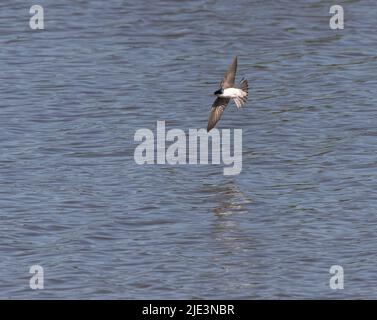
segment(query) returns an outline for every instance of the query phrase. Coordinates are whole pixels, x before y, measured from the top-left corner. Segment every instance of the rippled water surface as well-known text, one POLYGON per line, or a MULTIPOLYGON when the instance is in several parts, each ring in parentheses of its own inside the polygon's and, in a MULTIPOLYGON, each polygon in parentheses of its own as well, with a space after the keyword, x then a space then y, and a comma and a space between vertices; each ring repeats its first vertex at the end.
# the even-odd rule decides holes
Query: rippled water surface
POLYGON ((377 42, 375 1, 337 1, 345 10, 345 30, 329 29, 330 1, 241 1, 121 1, 65 1, 39 0, 45 11, 45 30, 34 31, 29 28, 29 10, 34 1, 2 1, 0 13, 0 298, 129 298, 228 298, 233 299, 278 298, 377 298, 377 143, 377 42), (212 97, 225 70, 236 53, 239 57, 238 80, 243 76, 249 80, 250 96, 246 107, 238 112, 232 104, 217 127, 243 129, 243 170, 238 176, 223 176, 223 165, 137 165, 134 160, 136 129, 149 128, 155 132, 157 120, 165 120, 167 129, 205 128, 212 97), (45 289, 34 291, 29 288, 29 267, 35 263, 44 267, 45 289), (331 265, 341 265, 344 269, 344 290, 333 291, 329 286, 331 265))

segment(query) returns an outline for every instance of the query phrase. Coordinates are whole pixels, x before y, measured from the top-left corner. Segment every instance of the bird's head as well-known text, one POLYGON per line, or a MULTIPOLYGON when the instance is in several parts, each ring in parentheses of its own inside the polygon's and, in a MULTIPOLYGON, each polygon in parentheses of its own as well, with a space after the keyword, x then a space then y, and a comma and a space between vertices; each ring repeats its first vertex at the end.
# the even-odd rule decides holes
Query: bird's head
POLYGON ((223 94, 223 90, 221 87, 220 89, 214 92, 214 95, 218 96, 219 95, 223 94))

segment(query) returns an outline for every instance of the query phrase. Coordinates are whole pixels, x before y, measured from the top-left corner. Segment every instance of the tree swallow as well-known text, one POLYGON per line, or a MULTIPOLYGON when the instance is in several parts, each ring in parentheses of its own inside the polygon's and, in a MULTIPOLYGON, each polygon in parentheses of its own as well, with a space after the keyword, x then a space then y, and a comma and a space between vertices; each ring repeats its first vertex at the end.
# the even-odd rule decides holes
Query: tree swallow
POLYGON ((244 105, 248 97, 248 83, 246 79, 241 80, 238 87, 234 86, 236 72, 237 66, 237 55, 233 60, 233 61, 220 84, 220 89, 214 92, 214 95, 218 97, 213 103, 208 121, 207 132, 214 128, 216 124, 220 119, 226 107, 232 98, 238 109, 244 105))

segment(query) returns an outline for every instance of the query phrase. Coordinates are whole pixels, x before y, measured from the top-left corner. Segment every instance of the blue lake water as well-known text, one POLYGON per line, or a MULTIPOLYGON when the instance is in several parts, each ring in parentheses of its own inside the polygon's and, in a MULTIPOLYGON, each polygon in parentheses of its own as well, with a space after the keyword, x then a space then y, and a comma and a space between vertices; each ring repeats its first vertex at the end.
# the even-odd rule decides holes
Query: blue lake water
POLYGON ((97 1, 18 1, 3 1, 0 13, 0 298, 25 299, 101 299, 192 299, 377 298, 377 72, 377 8, 374 1, 336 1, 345 11, 345 30, 329 29, 329 1, 209 1, 97 1), (237 78, 245 77, 249 80, 250 94, 248 104, 238 112, 232 103, 218 124, 217 129, 235 128, 243 130, 243 170, 238 176, 223 176, 223 165, 137 165, 134 160, 134 133, 141 128, 148 128, 155 132, 157 120, 166 120, 166 129, 205 128, 214 91, 235 54, 239 59, 237 78), (45 30, 31 30, 29 26, 31 4, 43 5, 45 13, 45 30), (36 263, 44 268, 44 290, 31 290, 29 268, 36 263), (331 265, 341 265, 344 269, 344 290, 332 290, 329 286, 331 265))

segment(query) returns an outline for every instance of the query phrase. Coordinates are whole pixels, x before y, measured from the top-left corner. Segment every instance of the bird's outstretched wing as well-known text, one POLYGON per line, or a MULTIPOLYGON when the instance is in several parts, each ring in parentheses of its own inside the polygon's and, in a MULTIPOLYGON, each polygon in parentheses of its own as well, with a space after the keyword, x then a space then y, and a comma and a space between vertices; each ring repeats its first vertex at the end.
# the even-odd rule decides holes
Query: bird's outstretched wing
POLYGON ((213 128, 214 128, 216 124, 220 119, 224 111, 230 100, 229 98, 217 98, 214 102, 211 109, 210 115, 208 121, 207 132, 208 132, 213 128))
POLYGON ((225 74, 223 79, 220 84, 220 87, 224 89, 232 87, 234 85, 236 72, 237 68, 237 56, 235 56, 232 63, 229 67, 229 68, 225 74))

